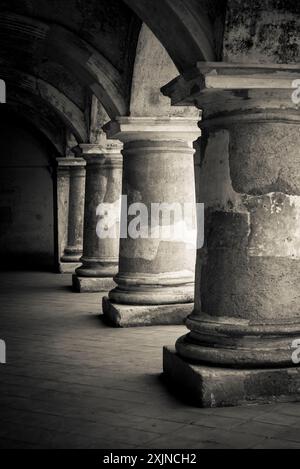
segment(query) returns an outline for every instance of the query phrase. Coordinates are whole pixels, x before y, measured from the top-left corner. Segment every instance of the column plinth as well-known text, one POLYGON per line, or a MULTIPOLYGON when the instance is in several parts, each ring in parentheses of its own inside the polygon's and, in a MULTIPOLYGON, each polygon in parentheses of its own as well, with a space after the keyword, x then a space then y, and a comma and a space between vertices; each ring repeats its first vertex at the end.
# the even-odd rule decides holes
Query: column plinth
POLYGON ((86 162, 85 214, 84 219, 83 252, 81 259, 82 265, 76 269, 73 279, 73 286, 76 291, 83 292, 108 291, 115 286, 113 276, 118 272, 119 240, 119 220, 122 172, 121 144, 117 142, 107 142, 101 145, 83 144, 79 146, 78 151, 86 162), (109 235, 105 237, 105 226, 106 222, 110 228, 109 235))
POLYGON ((299 173, 300 119, 297 107, 292 98, 295 88, 294 82, 300 71, 297 66, 251 66, 202 63, 186 77, 176 80, 163 89, 171 97, 174 104, 195 104, 203 110, 201 160, 198 183, 200 201, 205 204, 205 247, 198 251, 196 272, 195 309, 186 324, 190 332, 176 342, 176 352, 165 349, 164 368, 166 374, 177 386, 184 375, 186 391, 192 393, 200 405, 209 406, 230 405, 286 399, 300 399, 298 385, 300 373, 294 353, 300 338, 300 235, 298 222, 300 218, 300 182, 299 173))
POLYGON ((179 225, 183 225, 189 233, 196 232, 195 217, 195 199, 193 157, 194 151, 192 143, 200 134, 196 119, 172 118, 119 118, 104 127, 109 138, 116 138, 124 142, 123 157, 123 194, 126 198, 126 208, 123 196, 122 222, 126 229, 126 235, 121 234, 119 264, 119 271, 114 279, 117 285, 103 301, 103 313, 114 325, 127 326, 179 323, 192 311, 194 296, 195 239, 188 240, 188 235, 175 232, 179 225), (155 217, 159 208, 166 208, 165 216, 155 217), (193 208, 193 213, 186 213, 185 205, 193 208), (130 231, 133 226, 137 227, 138 233, 130 231), (139 224, 136 220, 136 215, 141 218, 139 224))
POLYGON ((61 259, 61 268, 63 272, 74 272, 75 268, 80 264, 80 259, 82 255, 83 227, 84 205, 85 175, 85 161, 80 158, 66 158, 66 164, 68 165, 70 178, 69 187, 68 227, 67 244, 64 250, 64 253, 61 259))

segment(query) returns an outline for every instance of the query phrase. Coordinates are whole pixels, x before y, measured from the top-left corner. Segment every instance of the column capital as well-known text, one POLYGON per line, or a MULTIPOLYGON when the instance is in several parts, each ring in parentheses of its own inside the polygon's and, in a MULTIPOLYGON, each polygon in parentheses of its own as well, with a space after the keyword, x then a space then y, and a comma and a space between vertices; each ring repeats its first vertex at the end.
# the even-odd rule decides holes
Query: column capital
POLYGON ((87 164, 110 164, 116 162, 122 164, 122 157, 121 152, 123 147, 122 143, 116 140, 108 140, 103 143, 99 144, 81 144, 74 148, 74 154, 79 155, 85 160, 87 164))
POLYGON ((206 112, 206 116, 216 114, 225 110, 229 111, 256 109, 281 109, 298 110, 298 105, 293 102, 292 93, 299 87, 300 71, 300 65, 279 64, 275 65, 257 64, 250 65, 246 64, 234 64, 219 62, 198 62, 195 67, 183 75, 176 78, 162 88, 162 93, 171 98, 172 105, 195 105, 206 112))
POLYGON ((101 164, 104 162, 105 158, 102 151, 102 146, 99 144, 89 144, 83 143, 85 144, 80 144, 73 149, 74 154, 76 155, 85 161, 87 165, 96 164, 101 164))
POLYGON ((106 124, 103 128, 109 138, 114 139, 118 139, 125 143, 136 141, 143 141, 147 140, 158 141, 174 141, 179 140, 191 142, 195 141, 201 134, 201 132, 198 126, 199 117, 191 117, 187 118, 179 117, 163 117, 159 118, 153 117, 117 117, 116 119, 106 124))
POLYGON ((83 158, 77 157, 71 158, 67 157, 64 157, 60 158, 56 158, 57 166, 60 168, 79 167, 84 167, 86 164, 85 160, 83 158))

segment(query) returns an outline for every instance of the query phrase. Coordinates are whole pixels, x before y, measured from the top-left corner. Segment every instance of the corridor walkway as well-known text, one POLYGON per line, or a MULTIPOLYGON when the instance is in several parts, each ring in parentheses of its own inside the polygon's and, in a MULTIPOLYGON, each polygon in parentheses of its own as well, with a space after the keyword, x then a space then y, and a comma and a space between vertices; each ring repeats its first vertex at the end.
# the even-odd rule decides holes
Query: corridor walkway
POLYGON ((178 336, 185 331, 184 327, 162 327, 122 329, 112 329, 105 326, 99 318, 100 294, 77 294, 70 292, 71 276, 45 273, 0 273, 1 296, 0 339, 5 339, 7 346, 7 365, 0 365, 0 448, 235 448, 300 448, 300 404, 286 404, 227 409, 198 409, 184 404, 169 394, 161 381, 162 345, 173 344, 178 336))

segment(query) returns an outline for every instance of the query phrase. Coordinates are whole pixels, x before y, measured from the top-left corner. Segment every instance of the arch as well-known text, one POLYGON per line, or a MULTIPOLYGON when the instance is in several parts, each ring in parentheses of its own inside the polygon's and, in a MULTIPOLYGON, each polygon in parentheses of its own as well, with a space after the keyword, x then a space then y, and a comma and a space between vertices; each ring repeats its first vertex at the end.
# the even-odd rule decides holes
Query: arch
POLYGON ((37 97, 53 109, 65 125, 72 130, 79 142, 84 142, 87 138, 87 132, 84 113, 70 100, 62 93, 53 86, 46 82, 32 75, 26 74, 17 70, 12 70, 6 69, 1 71, 1 76, 6 82, 8 88, 10 87, 23 90, 28 93, 37 97))
POLYGON ((146 24, 144 23, 141 29, 138 42, 134 67, 131 90, 130 111, 131 116, 141 117, 150 116, 156 117, 161 116, 185 116, 197 113, 199 112, 190 107, 177 106, 171 106, 171 101, 161 93, 161 87, 178 76, 178 70, 166 50, 146 24))
POLYGON ((216 5, 216 1, 208 2, 204 0, 150 0, 124 0, 127 5, 132 8, 135 12, 150 28, 167 50, 180 72, 190 69, 197 61, 213 61, 217 60, 218 48, 215 43, 215 34, 212 17, 214 15, 210 13, 209 8, 217 9, 218 13, 225 15, 223 1, 220 2, 219 9, 216 5))
POLYGON ((170 108, 170 100, 161 94, 160 88, 178 75, 178 71, 176 67, 165 49, 145 23, 144 22, 141 29, 137 46, 131 89, 130 110, 130 114, 134 116, 149 116, 168 115, 170 108))
POLYGON ((169 82, 178 76, 178 70, 171 58, 166 50, 146 24, 144 23, 141 29, 138 42, 133 73, 131 90, 130 111, 131 116, 141 117, 150 116, 154 117, 165 116, 177 116, 198 115, 198 111, 192 107, 176 106, 171 106, 171 102, 169 98, 163 95, 160 90, 162 86, 169 82))
POLYGON ((127 110, 127 104, 122 92, 123 87, 121 75, 105 58, 91 46, 60 26, 53 25, 50 30, 48 41, 50 48, 49 56, 55 58, 71 68, 76 70, 77 75, 82 81, 94 93, 105 108, 108 114, 112 117, 125 114, 127 110))
MULTIPOLYGON (((0 72, 6 68, 10 70, 16 69, 20 72, 30 74, 47 82, 56 88, 65 95, 79 107, 83 111, 85 110, 87 89, 78 79, 75 74, 58 62, 47 58, 37 65, 25 63, 19 60, 19 58, 12 52, 10 56, 4 56, 4 58, 0 56, 0 72)), ((3 54, 3 46, 1 51, 3 54)))
POLYGON ((83 86, 88 87, 100 100, 111 118, 116 116, 125 114, 127 110, 126 100, 124 96, 122 79, 121 75, 113 65, 101 54, 85 41, 63 27, 55 24, 50 24, 20 15, 12 13, 0 13, 0 23, 1 39, 9 44, 14 44, 18 53, 23 52, 26 56, 27 63, 32 63, 32 57, 47 57, 60 63, 73 72, 80 80, 83 86))

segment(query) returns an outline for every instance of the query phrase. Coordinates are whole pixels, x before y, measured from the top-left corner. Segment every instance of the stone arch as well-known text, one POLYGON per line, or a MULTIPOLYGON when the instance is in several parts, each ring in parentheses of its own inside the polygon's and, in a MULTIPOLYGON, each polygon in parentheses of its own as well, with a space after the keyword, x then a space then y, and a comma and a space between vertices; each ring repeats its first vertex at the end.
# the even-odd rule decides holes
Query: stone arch
POLYGON ((164 96, 160 91, 161 87, 175 78, 178 74, 178 70, 165 48, 145 23, 144 23, 141 29, 138 42, 134 67, 131 90, 130 111, 130 115, 135 117, 150 116, 154 117, 174 115, 172 116, 178 116, 199 113, 191 107, 176 106, 172 106, 169 98, 164 96))
POLYGON ((40 100, 55 111, 66 127, 72 130, 72 131, 79 142, 84 142, 87 138, 87 131, 85 123, 85 117, 83 112, 66 96, 53 86, 45 81, 38 78, 32 75, 26 74, 17 70, 12 70, 6 69, 1 72, 1 77, 5 79, 8 88, 20 89, 32 95, 40 100))
POLYGON ((166 49, 179 70, 181 72, 190 68, 198 61, 213 61, 218 60, 221 48, 222 35, 220 31, 224 26, 226 1, 217 1, 208 2, 204 0, 150 0, 124 0, 127 5, 132 8, 139 17, 146 23, 161 42, 166 49))
POLYGON ((88 87, 99 99, 103 104, 107 112, 111 118, 126 113, 127 107, 126 100, 124 96, 122 80, 120 73, 104 56, 85 41, 63 27, 55 24, 50 24, 20 15, 12 13, 2 13, 0 16, 0 22, 1 38, 10 45, 14 44, 18 53, 22 52, 28 56, 28 63, 32 63, 30 57, 38 57, 41 59, 47 57, 62 64, 76 74, 83 86, 88 87))

